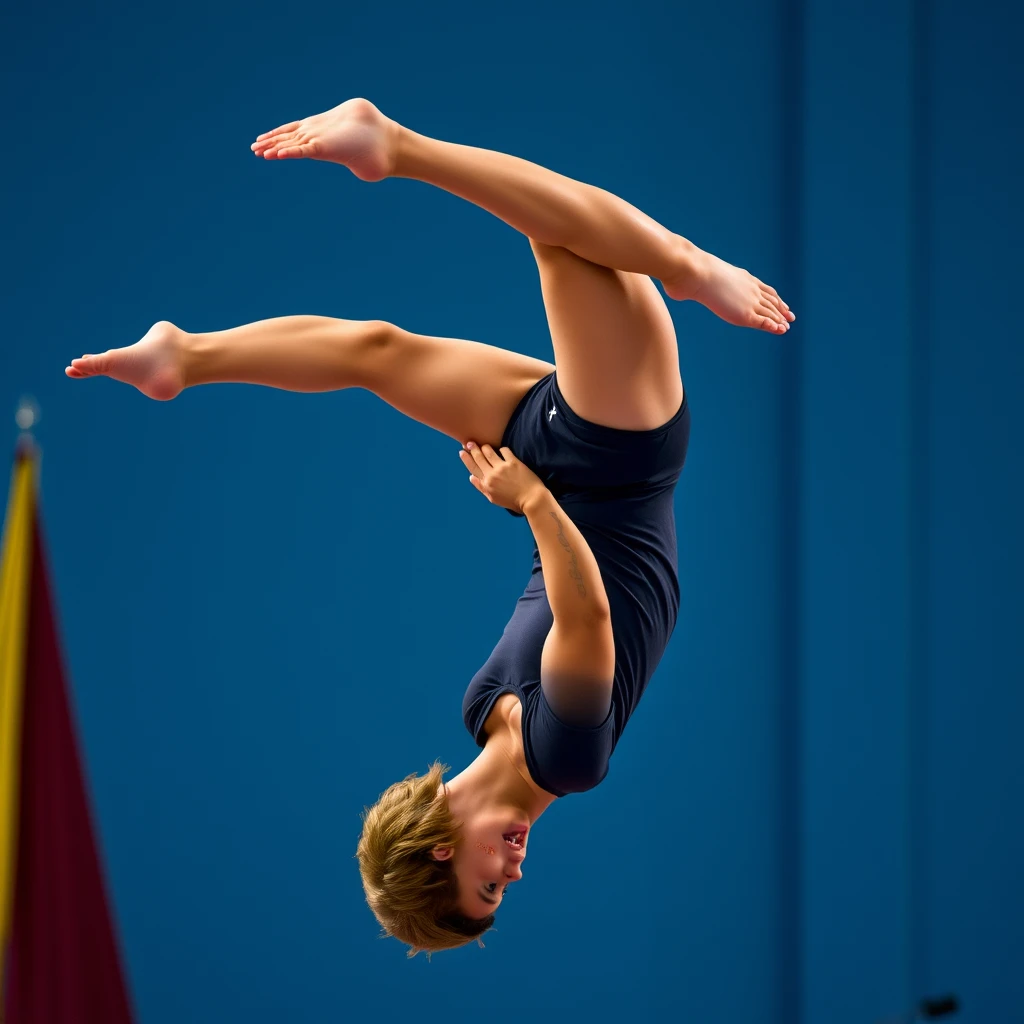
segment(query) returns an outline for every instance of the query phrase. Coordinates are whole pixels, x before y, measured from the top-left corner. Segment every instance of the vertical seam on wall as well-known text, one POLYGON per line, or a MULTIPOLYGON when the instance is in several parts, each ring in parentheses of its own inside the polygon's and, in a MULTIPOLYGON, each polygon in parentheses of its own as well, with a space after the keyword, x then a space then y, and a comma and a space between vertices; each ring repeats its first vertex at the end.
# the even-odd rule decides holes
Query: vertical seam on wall
POLYGON ((908 839, 907 843, 908 991, 914 1003, 925 994, 927 954, 927 923, 923 871, 925 866, 926 788, 928 764, 927 736, 928 652, 928 596, 929 518, 928 503, 930 421, 928 339, 930 331, 929 304, 929 216, 931 203, 928 158, 930 146, 930 37, 929 0, 913 0, 911 34, 911 116, 910 191, 910 364, 910 471, 908 539, 910 593, 910 664, 907 702, 907 775, 908 839))
MULTIPOLYGON (((802 758, 802 674, 800 661, 801 535, 802 466, 802 329, 799 322, 780 342, 780 374, 781 506, 779 579, 783 590, 780 606, 780 668, 781 820, 779 824, 781 986, 778 1020, 798 1024, 802 1019, 802 821, 801 780, 802 758)), ((805 0, 781 0, 779 53, 787 56, 781 60, 781 188, 782 232, 780 291, 800 317, 803 291, 803 200, 804 126, 805 0)))

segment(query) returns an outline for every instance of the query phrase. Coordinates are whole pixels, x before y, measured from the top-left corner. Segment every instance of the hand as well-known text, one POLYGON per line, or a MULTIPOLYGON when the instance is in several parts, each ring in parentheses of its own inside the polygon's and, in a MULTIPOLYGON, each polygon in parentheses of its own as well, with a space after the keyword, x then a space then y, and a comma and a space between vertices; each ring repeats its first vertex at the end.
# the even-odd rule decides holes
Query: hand
POLYGON ((478 446, 473 442, 467 442, 464 450, 460 451, 460 458, 471 474, 470 483, 492 503, 523 514, 525 505, 531 496, 546 489, 542 481, 506 447, 500 448, 500 454, 489 445, 478 446))

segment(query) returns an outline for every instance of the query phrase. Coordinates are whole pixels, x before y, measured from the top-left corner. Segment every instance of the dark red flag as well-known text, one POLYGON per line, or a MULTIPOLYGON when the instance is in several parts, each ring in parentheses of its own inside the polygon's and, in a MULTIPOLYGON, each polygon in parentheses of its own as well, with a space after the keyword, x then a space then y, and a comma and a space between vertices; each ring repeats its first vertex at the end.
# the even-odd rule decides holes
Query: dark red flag
POLYGON ((39 523, 35 517, 32 530, 32 557, 24 673, 20 773, 13 885, 13 912, 4 987, 5 1024, 130 1024, 132 1018, 92 824, 66 686, 39 523))

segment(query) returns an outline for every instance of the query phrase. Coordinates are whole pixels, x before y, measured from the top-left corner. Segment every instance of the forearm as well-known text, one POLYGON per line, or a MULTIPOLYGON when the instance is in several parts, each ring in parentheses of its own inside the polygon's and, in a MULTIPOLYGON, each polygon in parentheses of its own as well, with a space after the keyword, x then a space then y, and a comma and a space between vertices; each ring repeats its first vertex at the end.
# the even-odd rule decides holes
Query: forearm
POLYGON ((249 324, 226 331, 185 335, 185 386, 218 382, 252 383, 301 392, 320 392, 361 385, 361 373, 375 348, 379 348, 391 326, 379 321, 353 321, 317 316, 287 316, 249 324))
POLYGON ((577 527, 557 503, 551 493, 546 488, 540 489, 522 506, 536 541, 543 569, 548 599, 556 619, 564 623, 577 619, 590 619, 608 616, 608 599, 597 562, 589 546, 577 527))

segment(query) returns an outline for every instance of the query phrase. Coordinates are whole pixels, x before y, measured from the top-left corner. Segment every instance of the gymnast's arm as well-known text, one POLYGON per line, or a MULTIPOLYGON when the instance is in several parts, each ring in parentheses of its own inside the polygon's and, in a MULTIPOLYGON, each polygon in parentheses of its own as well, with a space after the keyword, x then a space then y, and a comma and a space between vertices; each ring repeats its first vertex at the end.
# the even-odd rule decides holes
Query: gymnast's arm
POLYGON ((596 560, 588 544, 570 518, 558 504, 549 490, 541 484, 528 495, 521 507, 535 538, 544 572, 546 590, 554 618, 566 627, 608 621, 610 616, 607 596, 596 560))
POLYGON ((570 724, 585 726, 601 725, 610 706, 615 662, 614 643, 608 598, 595 557, 583 536, 540 479, 506 447, 497 452, 490 446, 468 442, 459 455, 471 475, 470 482, 493 503, 523 514, 531 527, 540 556, 553 623, 542 652, 541 681, 546 698, 556 714, 570 724))
POLYGON ((581 533, 547 489, 542 487, 531 491, 521 507, 534 534, 541 560, 548 600, 552 610, 553 624, 544 645, 541 662, 541 680, 545 695, 556 714, 571 724, 590 727, 601 725, 611 704, 615 661, 614 642, 608 598, 595 557, 581 533))

